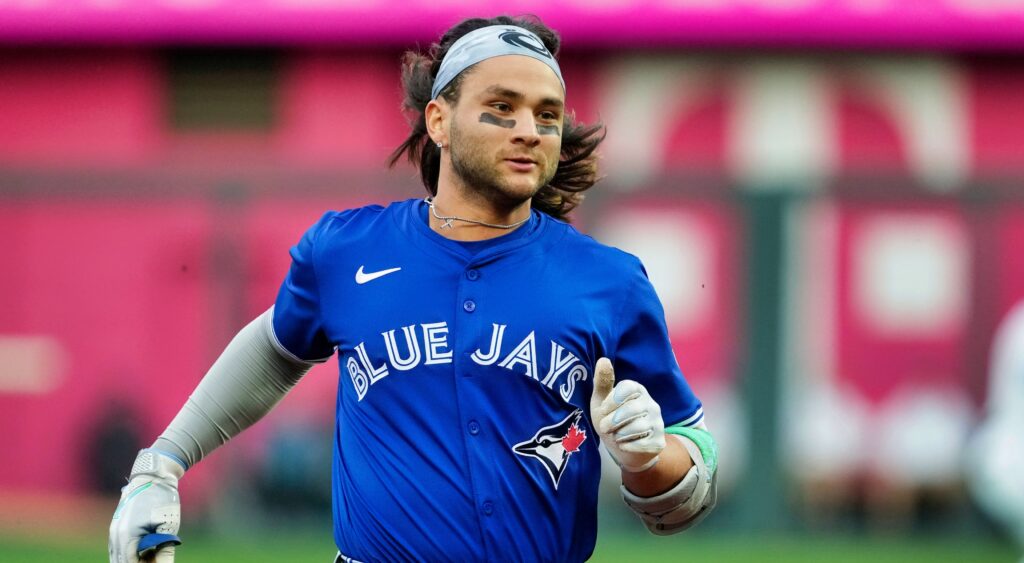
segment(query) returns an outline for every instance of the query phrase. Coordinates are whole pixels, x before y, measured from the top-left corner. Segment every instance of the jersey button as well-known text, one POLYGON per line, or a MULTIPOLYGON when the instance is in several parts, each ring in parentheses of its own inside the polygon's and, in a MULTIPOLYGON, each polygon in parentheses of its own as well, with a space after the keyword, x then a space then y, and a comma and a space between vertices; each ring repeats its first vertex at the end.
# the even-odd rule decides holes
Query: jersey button
POLYGON ((475 311, 476 307, 476 303, 472 300, 467 300, 463 303, 463 307, 465 311, 471 313, 475 311))
POLYGON ((483 513, 487 516, 491 516, 494 512, 494 503, 490 501, 485 501, 482 505, 482 509, 483 513))
POLYGON ((470 434, 475 435, 479 434, 480 430, 480 426, 478 422, 474 420, 468 422, 468 427, 470 434))
POLYGON ((471 269, 466 272, 466 274, 467 278, 471 281, 475 281, 479 279, 480 277, 480 272, 475 269, 471 269))

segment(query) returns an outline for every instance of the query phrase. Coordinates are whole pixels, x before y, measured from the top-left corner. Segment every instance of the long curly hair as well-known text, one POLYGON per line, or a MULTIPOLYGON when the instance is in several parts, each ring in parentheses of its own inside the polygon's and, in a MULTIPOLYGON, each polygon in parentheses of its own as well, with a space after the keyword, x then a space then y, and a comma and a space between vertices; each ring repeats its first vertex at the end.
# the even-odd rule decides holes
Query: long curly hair
MULTIPOLYGON (((511 25, 523 28, 537 35, 551 54, 557 55, 560 43, 559 35, 535 18, 499 16, 491 19, 478 18, 466 19, 451 28, 424 54, 410 50, 404 54, 402 64, 402 82, 404 90, 402 109, 407 116, 411 129, 409 136, 391 155, 388 164, 392 167, 405 155, 410 162, 419 169, 422 181, 430 195, 437 195, 441 150, 429 139, 424 113, 431 98, 431 89, 444 57, 452 45, 465 34, 480 28, 495 25, 511 25)), ((568 220, 568 214, 583 200, 583 193, 598 181, 596 149, 605 138, 606 130, 602 123, 591 125, 575 123, 574 116, 568 113, 564 119, 560 157, 557 169, 552 179, 535 194, 532 200, 532 207, 559 219, 568 220)), ((461 87, 466 71, 462 71, 438 94, 454 106, 458 101, 461 87)))

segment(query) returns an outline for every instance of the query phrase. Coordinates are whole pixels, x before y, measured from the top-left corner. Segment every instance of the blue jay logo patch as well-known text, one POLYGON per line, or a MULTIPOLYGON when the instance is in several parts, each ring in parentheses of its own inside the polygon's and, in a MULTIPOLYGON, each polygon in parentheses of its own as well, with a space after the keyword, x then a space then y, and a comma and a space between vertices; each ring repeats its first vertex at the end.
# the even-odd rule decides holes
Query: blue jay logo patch
POLYGON ((556 424, 544 427, 537 431, 532 438, 513 446, 513 451, 519 455, 526 457, 531 457, 538 460, 548 472, 556 489, 563 473, 572 454, 577 452, 587 437, 585 428, 581 428, 580 423, 583 413, 582 409, 576 409, 564 419, 556 424))

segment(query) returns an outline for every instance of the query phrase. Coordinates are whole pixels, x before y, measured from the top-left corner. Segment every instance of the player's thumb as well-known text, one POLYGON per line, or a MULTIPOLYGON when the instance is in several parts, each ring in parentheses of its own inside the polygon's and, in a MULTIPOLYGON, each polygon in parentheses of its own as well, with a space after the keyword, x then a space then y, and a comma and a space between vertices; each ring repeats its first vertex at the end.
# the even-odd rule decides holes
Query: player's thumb
POLYGON ((615 383, 615 377, 613 367, 611 361, 605 357, 601 357, 595 365, 593 390, 591 402, 592 408, 602 403, 605 399, 613 390, 615 383))

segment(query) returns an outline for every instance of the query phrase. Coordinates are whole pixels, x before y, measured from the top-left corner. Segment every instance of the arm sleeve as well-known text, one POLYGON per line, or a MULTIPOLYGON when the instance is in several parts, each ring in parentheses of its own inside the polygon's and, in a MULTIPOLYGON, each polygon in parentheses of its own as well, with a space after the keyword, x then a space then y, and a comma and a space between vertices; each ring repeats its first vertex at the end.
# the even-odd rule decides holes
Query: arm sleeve
POLYGON ((271 321, 273 308, 262 314, 239 332, 210 369, 177 415, 151 447, 178 458, 187 469, 215 449, 267 414, 313 365, 282 354, 274 343, 271 321))
POLYGON ((621 331, 612 358, 617 374, 621 373, 622 379, 632 379, 644 385, 662 409, 665 426, 681 425, 689 427, 701 424, 703 420, 702 404, 695 395, 681 372, 670 342, 662 306, 642 266, 638 262, 630 289, 625 296, 625 300, 615 326, 621 331))
POLYGON ((304 234, 300 241, 289 250, 292 262, 288 273, 280 289, 275 303, 271 335, 274 343, 285 354, 296 360, 317 363, 324 362, 334 354, 334 346, 327 336, 322 323, 320 292, 316 271, 316 255, 323 232, 330 226, 336 214, 329 211, 304 234))

